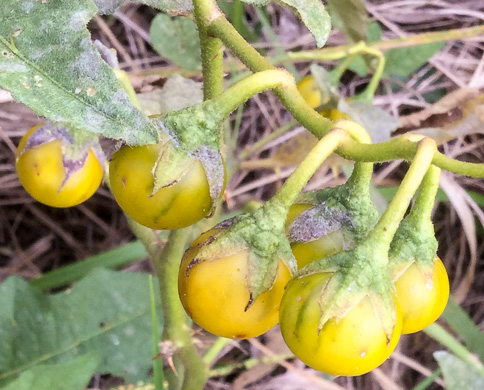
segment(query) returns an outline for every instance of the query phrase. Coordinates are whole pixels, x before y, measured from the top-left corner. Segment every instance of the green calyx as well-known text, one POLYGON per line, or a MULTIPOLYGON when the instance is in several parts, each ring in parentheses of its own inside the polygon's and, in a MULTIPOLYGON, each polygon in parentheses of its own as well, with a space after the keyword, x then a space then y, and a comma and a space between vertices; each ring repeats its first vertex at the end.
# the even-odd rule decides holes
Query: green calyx
POLYGON ((403 220, 395 234, 390 246, 389 257, 390 261, 389 266, 393 280, 397 280, 412 263, 416 262, 425 274, 432 275, 434 262, 438 245, 435 235, 434 227, 431 218, 431 213, 439 185, 440 173, 440 169, 431 165, 422 183, 416 199, 415 204, 408 216, 403 220))
POLYGON ((293 274, 297 268, 296 262, 292 254, 291 249, 284 232, 284 223, 286 212, 284 206, 273 205, 269 202, 261 208, 251 213, 245 214, 223 222, 215 227, 221 229, 208 241, 201 248, 189 267, 202 261, 214 261, 244 251, 248 253, 247 259, 248 263, 247 285, 250 292, 250 299, 247 305, 246 311, 260 294, 272 288, 277 272, 280 259, 293 274))
POLYGON ((98 136, 78 129, 73 129, 58 123, 49 122, 37 128, 29 138, 24 148, 19 155, 23 154, 30 149, 43 144, 57 140, 61 141, 62 155, 62 162, 65 172, 65 178, 63 183, 60 188, 61 189, 71 176, 83 167, 87 159, 89 151, 93 153, 99 161, 101 167, 104 167, 105 159, 104 153, 100 145, 98 136))
POLYGON ((371 177, 372 163, 357 163, 353 174, 347 182, 341 186, 329 188, 313 192, 302 194, 296 203, 303 203, 314 205, 314 208, 309 209, 300 214, 291 225, 289 232, 289 238, 291 242, 304 242, 311 241, 341 228, 343 232, 346 246, 350 248, 362 240, 378 221, 378 212, 371 199, 369 190, 371 177))
POLYGON ((212 211, 220 198, 225 184, 225 167, 220 151, 219 129, 224 118, 217 109, 215 104, 210 101, 208 101, 177 111, 171 112, 162 117, 156 117, 152 119, 154 123, 160 131, 162 140, 159 157, 153 169, 154 181, 153 195, 162 188, 174 185, 189 171, 197 160, 203 165, 208 181, 212 203, 212 211))
POLYGON ((397 311, 394 296, 394 287, 388 269, 385 265, 385 261, 377 258, 388 254, 376 251, 366 243, 359 245, 353 250, 341 252, 333 256, 313 262, 299 270, 294 277, 298 278, 317 273, 329 273, 333 275, 321 292, 318 299, 320 303, 321 313, 319 324, 320 331, 330 318, 342 318, 365 297, 369 298, 380 321, 388 340, 390 340, 397 321, 397 311))

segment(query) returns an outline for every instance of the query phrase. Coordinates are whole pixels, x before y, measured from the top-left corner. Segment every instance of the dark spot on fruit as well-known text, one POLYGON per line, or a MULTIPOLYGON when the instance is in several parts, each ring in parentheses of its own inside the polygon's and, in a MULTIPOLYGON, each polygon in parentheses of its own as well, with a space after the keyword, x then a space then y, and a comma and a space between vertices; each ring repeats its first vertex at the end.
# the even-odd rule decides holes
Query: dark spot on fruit
POLYGON ((246 338, 246 335, 244 334, 238 334, 234 336, 234 337, 238 339, 242 339, 246 338))
POLYGON ((106 325, 104 322, 100 322, 99 325, 100 328, 104 328, 106 325))
POLYGON ((122 186, 125 187, 126 187, 126 177, 123 177, 121 181, 122 181, 122 186))

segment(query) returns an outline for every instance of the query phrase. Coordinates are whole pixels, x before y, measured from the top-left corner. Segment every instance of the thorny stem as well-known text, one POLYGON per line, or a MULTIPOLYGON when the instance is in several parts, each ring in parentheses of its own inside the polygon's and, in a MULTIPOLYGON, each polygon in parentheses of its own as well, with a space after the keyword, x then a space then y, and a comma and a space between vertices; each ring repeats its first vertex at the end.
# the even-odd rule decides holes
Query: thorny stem
POLYGON ((418 144, 418 149, 409 169, 391 202, 372 231, 370 232, 365 240, 365 244, 387 253, 390 247, 390 244, 401 221, 411 201, 430 165, 434 154, 436 150, 436 145, 435 141, 429 138, 424 138, 418 144))
POLYGON ((207 21, 203 19, 206 12, 206 2, 198 0, 193 0, 195 19, 198 29, 200 41, 202 65, 203 80, 204 100, 210 99, 220 94, 223 89, 223 54, 222 43, 220 39, 214 37, 210 37, 207 30, 207 21))
POLYGON ((199 355, 194 345, 191 335, 191 329, 187 323, 187 317, 178 295, 178 275, 180 260, 183 254, 188 234, 188 229, 172 230, 167 242, 163 250, 153 257, 154 264, 159 281, 160 290, 162 298, 162 307, 164 315, 164 323, 163 340, 168 340, 174 343, 175 355, 183 366, 183 376, 171 376, 171 380, 176 383, 170 383, 170 388, 180 388, 179 384, 181 383, 184 390, 202 390, 208 377, 208 368, 199 355))
MULTIPOLYGON (((208 33, 219 38, 233 54, 239 58, 252 72, 260 72, 266 70, 274 69, 273 65, 256 51, 235 29, 227 20, 216 4, 214 0, 196 0, 205 5, 200 15, 205 19, 208 33)), ((348 138, 341 143, 337 151, 339 155, 350 160, 372 162, 393 160, 397 158, 412 159, 416 152, 416 143, 398 138, 383 143, 365 145, 348 138)), ((295 83, 276 88, 274 92, 279 98, 282 103, 301 124, 319 138, 323 137, 332 127, 331 121, 325 118, 312 109, 300 94, 295 83)), ((434 156, 432 163, 441 168, 460 174, 476 177, 484 177, 484 165, 456 161, 438 152, 434 156)), ((347 55, 351 51, 351 46, 333 51, 341 58, 347 55)), ((468 30, 467 35, 459 35, 459 37, 475 35, 484 28, 484 26, 479 26, 479 29, 468 30)), ((427 39, 447 40, 441 32, 440 35, 432 36, 427 39)), ((369 47, 376 50, 381 48, 375 45, 369 47)), ((328 50, 327 54, 332 52, 328 50)))

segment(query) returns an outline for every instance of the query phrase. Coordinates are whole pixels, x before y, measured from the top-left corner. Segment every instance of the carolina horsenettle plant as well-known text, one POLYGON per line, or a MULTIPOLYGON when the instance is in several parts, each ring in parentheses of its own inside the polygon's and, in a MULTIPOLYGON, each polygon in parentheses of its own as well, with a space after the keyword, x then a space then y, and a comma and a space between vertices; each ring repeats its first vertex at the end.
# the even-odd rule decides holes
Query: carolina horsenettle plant
POLYGON ((290 206, 303 187, 325 158, 334 151, 345 134, 341 129, 335 129, 322 139, 308 155, 275 196, 262 207, 252 213, 245 214, 216 226, 212 232, 204 235, 203 239, 198 239, 185 256, 180 267, 179 282, 180 296, 185 308, 195 322, 211 332, 225 337, 238 338, 254 337, 267 331, 277 323, 277 313, 284 286, 296 269, 296 264, 284 231, 284 223, 290 206), (225 266, 229 273, 225 278, 229 280, 228 291, 223 294, 217 294, 221 277, 223 284, 224 276, 216 272, 208 273, 200 280, 198 271, 208 264, 215 263, 206 268, 216 269, 218 262, 236 262, 235 266, 225 266), (226 296, 232 296, 229 291, 236 291, 236 303, 226 296), (240 277, 233 277, 238 273, 243 273, 240 277), (259 314, 252 315, 253 311, 259 314))

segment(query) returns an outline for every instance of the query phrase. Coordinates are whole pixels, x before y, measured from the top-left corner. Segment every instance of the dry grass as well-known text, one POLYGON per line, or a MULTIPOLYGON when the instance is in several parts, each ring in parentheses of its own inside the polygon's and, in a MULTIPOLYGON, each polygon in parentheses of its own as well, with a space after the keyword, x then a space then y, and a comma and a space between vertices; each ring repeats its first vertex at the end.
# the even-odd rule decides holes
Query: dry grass
MULTIPOLYGON (((16 176, 14 164, 15 146, 24 132, 40 120, 34 112, 11 101, 8 95, 0 92, 0 281, 11 275, 33 278, 47 271, 117 246, 133 238, 122 214, 106 188, 101 188, 94 197, 82 205, 71 209, 54 209, 40 205, 31 199, 21 187, 16 176)), ((207 389, 356 389, 411 389, 437 367, 431 352, 441 348, 424 334, 403 337, 396 353, 379 369, 358 378, 339 378, 331 382, 318 373, 309 369, 296 360, 258 366, 247 371, 239 370, 225 377, 213 378, 207 385, 207 389)), ((484 181, 447 174, 443 182, 443 189, 453 194, 450 203, 438 205, 434 219, 440 246, 439 253, 448 268, 453 291, 477 324, 484 330, 484 272, 482 232, 476 233, 475 216, 484 226, 484 213, 466 194, 467 188, 484 194, 484 181)), ((450 42, 424 66, 403 84, 397 80, 384 80, 375 102, 396 116, 420 110, 429 106, 424 97, 435 91, 445 90, 449 92, 464 87, 484 88, 484 36, 456 42, 450 42), (400 83, 402 88, 398 93, 391 92, 391 83, 400 83)), ((94 36, 118 51, 122 67, 130 72, 138 89, 146 91, 164 75, 175 73, 179 70, 154 53, 149 42, 149 23, 155 13, 144 6, 130 5, 123 8, 109 24, 97 17, 90 26, 94 36), (147 81, 140 76, 150 75, 147 81)), ((421 32, 469 27, 484 22, 484 2, 477 0, 432 1, 416 0, 386 1, 367 1, 369 15, 383 26, 385 38, 400 37, 421 32)), ((277 140, 265 150, 253 156, 254 160, 269 159, 276 169, 245 169, 237 172, 227 188, 227 208, 240 209, 249 200, 265 200, 271 196, 293 169, 277 161, 277 140)), ((240 150, 292 119, 272 94, 264 94, 253 99, 246 105, 240 130, 238 146, 240 150)), ((313 47, 313 38, 292 14, 272 5, 270 11, 274 23, 273 27, 283 47, 288 50, 313 47)), ((224 363, 285 352, 278 331, 272 331, 259 339, 230 344, 223 352, 224 363)), ((472 158, 484 162, 484 144, 482 136, 476 135, 459 139, 443 146, 446 155, 458 158, 472 158)), ((399 162, 379 166, 374 182, 380 185, 395 185, 403 174, 399 162)), ((312 188, 339 184, 343 176, 335 176, 332 170, 325 167, 311 183, 312 188)), ((340 89, 349 96, 368 81, 349 74, 340 89)), ((329 45, 344 44, 344 36, 336 31, 330 36, 329 45)), ((256 46, 272 50, 272 43, 262 42, 256 46)), ((301 133, 297 129, 287 134, 285 141, 301 133)), ((298 64, 301 73, 308 71, 308 64, 298 64)), ((255 10, 248 8, 248 16, 256 20, 255 10)), ((440 381, 433 384, 430 389, 442 388, 440 381)), ((146 262, 134 266, 146 269, 146 262)))

